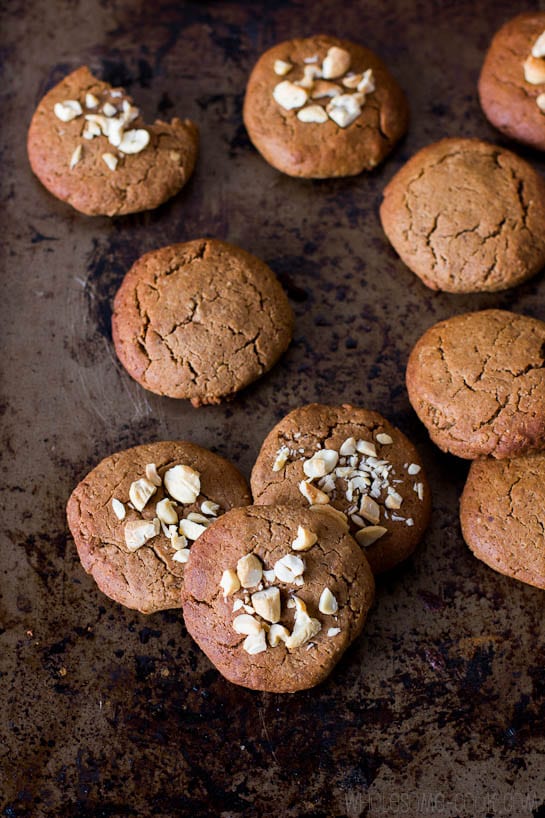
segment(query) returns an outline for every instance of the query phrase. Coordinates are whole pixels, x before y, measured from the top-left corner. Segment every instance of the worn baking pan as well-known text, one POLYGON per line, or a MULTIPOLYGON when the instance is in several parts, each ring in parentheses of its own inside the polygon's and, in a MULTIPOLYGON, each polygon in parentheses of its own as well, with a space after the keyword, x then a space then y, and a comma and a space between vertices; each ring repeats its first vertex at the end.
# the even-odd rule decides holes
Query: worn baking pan
MULTIPOLYGON (((3 460, 2 581, 0 589, 2 722, 0 804, 4 816, 286 816, 545 816, 545 597, 543 592, 498 575, 474 559, 462 542, 456 510, 468 464, 438 453, 410 410, 404 385, 404 367, 412 344, 427 326, 451 314, 495 305, 545 318, 543 275, 510 292, 484 296, 452 296, 429 292, 401 263, 382 234, 377 213, 383 187, 413 151, 442 136, 478 136, 507 144, 486 122, 479 108, 475 85, 485 48, 494 31, 521 6, 508 0, 344 2, 134 2, 114 0, 14 2, 5 5, 2 41, 4 291, 1 301, 3 340, 3 460), (65 525, 64 506, 73 485, 102 457, 119 448, 149 440, 187 437, 222 453, 248 473, 266 432, 288 409, 315 399, 325 402, 349 401, 381 411, 412 438, 423 454, 434 489, 434 517, 424 543, 406 565, 381 581, 367 628, 325 684, 307 692, 284 696, 251 692, 224 682, 188 637, 179 611, 144 617, 105 599, 81 568, 65 525), (297 315, 294 343, 274 371, 226 405, 198 409, 142 391, 115 362, 110 333, 111 299, 126 269, 140 254, 163 244, 203 236, 225 238, 264 258, 281 277, 297 315), (289 179, 268 167, 248 142, 240 118, 246 76, 260 52, 283 38, 327 31, 363 42, 384 57, 409 97, 412 115, 408 137, 376 172, 358 178, 318 182, 289 179), (30 174, 23 139, 35 104, 47 88, 81 62, 130 90, 148 116, 180 114, 199 122, 203 149, 195 177, 181 194, 157 211, 113 220, 83 217, 50 196, 30 174)), ((521 151, 540 170, 545 169, 540 155, 521 151)))

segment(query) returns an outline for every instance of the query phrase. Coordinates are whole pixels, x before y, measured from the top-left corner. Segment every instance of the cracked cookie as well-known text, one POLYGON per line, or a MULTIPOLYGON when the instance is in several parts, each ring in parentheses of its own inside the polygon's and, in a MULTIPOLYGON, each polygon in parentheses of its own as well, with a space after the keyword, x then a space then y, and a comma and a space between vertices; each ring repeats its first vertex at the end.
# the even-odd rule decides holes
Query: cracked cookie
POLYGON ((464 539, 476 557, 498 572, 545 590, 545 454, 535 454, 528 456, 502 460, 485 459, 472 462, 460 504, 460 519, 464 539))
POLYGON ((499 291, 519 284, 537 273, 545 263, 545 183, 530 165, 511 152, 477 139, 450 138, 442 140, 419 151, 393 178, 385 189, 380 215, 384 231, 405 264, 431 289, 457 293, 499 291))
POLYGON ((115 298, 112 322, 113 338, 118 357, 131 376, 145 388, 157 394, 189 399, 194 406, 218 403, 252 382, 270 369, 289 345, 292 332, 293 314, 286 296, 275 275, 265 263, 241 249, 220 240, 204 239, 169 246, 148 253, 139 259, 127 273, 115 298))
POLYGON ((33 115, 28 135, 28 155, 33 172, 53 195, 85 214, 115 216, 155 208, 177 193, 188 181, 196 162, 198 142, 198 129, 191 121, 175 118, 169 124, 158 120, 152 125, 145 124, 132 100, 124 91, 96 79, 85 65, 70 74, 44 96, 33 115))
POLYGON ((184 569, 190 556, 192 545, 211 523, 227 510, 251 502, 246 481, 234 466, 222 457, 187 441, 165 441, 138 446, 107 457, 82 480, 72 493, 67 506, 68 523, 84 569, 91 574, 101 591, 116 602, 145 613, 181 606, 181 592, 184 569))
POLYGON ((408 123, 408 107, 403 93, 381 60, 371 51, 351 42, 327 36, 315 36, 310 38, 289 40, 273 47, 263 54, 255 66, 248 81, 243 112, 244 122, 252 143, 269 164, 288 175, 309 178, 325 178, 354 175, 373 168, 387 156, 406 131, 408 123))
POLYGON ((284 506, 251 506, 229 512, 209 528, 195 544, 184 577, 183 603, 184 617, 188 631, 218 670, 231 682, 253 689, 275 692, 292 692, 314 686, 325 679, 346 649, 361 631, 374 596, 374 580, 365 556, 341 522, 328 514, 284 506))
POLYGON ((485 58, 478 84, 480 102, 487 119, 500 131, 513 139, 545 151, 545 37, 545 12, 535 11, 519 15, 506 23, 495 35, 485 58))
POLYGON ((446 452, 469 459, 490 455, 498 459, 522 455, 545 448, 545 323, 533 318, 501 310, 486 310, 456 316, 440 322, 428 329, 415 345, 408 360, 406 380, 410 402, 436 445, 446 452))
POLYGON ((250 482, 255 504, 290 504, 323 509, 338 516, 363 549, 374 574, 389 570, 410 556, 421 539, 429 521, 431 501, 428 483, 417 451, 404 434, 375 412, 347 405, 335 407, 318 404, 311 404, 296 409, 283 418, 270 432, 264 442, 252 471, 250 482))

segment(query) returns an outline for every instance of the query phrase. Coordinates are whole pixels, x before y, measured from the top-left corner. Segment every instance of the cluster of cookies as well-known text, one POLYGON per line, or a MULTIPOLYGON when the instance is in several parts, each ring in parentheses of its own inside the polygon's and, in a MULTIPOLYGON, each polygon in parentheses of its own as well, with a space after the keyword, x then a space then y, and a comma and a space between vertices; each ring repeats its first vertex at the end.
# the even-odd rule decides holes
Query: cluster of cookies
POLYGON ((349 406, 333 407, 314 404, 292 411, 267 435, 252 472, 250 491, 236 468, 217 455, 187 442, 164 442, 140 446, 108 457, 86 476, 71 495, 66 515, 83 565, 104 593, 124 605, 148 613, 166 608, 182 608, 188 631, 219 670, 231 681, 257 689, 285 692, 306 688, 322 681, 362 629, 374 596, 374 575, 396 566, 413 552, 427 525, 430 513, 430 492, 419 455, 405 436, 377 413, 349 406))
MULTIPOLYGON (((182 607, 187 629, 218 669, 231 681, 256 689, 284 692, 310 687, 324 678, 363 627, 374 593, 374 576, 405 561, 421 539, 430 516, 430 492, 418 454, 406 437, 377 413, 349 406, 331 407, 315 404, 291 411, 266 437, 252 472, 250 489, 236 468, 222 458, 188 442, 150 443, 106 458, 74 490, 68 504, 68 521, 83 565, 108 597, 145 613, 182 607)), ((463 534, 476 555, 498 570, 545 588, 543 459, 545 447, 545 324, 533 319, 491 309, 452 318, 429 329, 413 349, 406 371, 410 402, 437 445, 456 456, 474 459, 460 505, 463 534)), ((293 312, 276 277, 264 263, 237 247, 211 239, 198 239, 147 253, 129 270, 115 298, 112 324, 115 349, 125 369, 146 389, 201 405, 227 399, 272 367, 291 341, 293 312)), ((445 139, 418 152, 385 188, 380 214, 385 233, 405 263, 431 288, 452 292, 498 291, 525 281, 545 265, 545 183, 529 164, 506 149, 474 139, 445 139)), ((249 79, 242 115, 251 141, 272 166, 294 177, 319 178, 355 175, 380 163, 407 130, 408 106, 399 87, 377 55, 355 43, 319 35, 278 44, 260 58, 249 79)), ((50 91, 39 104, 29 129, 28 148, 32 170, 51 192, 85 214, 119 215, 156 207, 181 189, 193 171, 197 156, 198 130, 189 120, 146 124, 129 96, 79 68, 50 91)), ((545 13, 516 17, 497 34, 486 59, 478 86, 484 111, 501 131, 545 150, 545 13)))
POLYGON ((453 317, 434 325, 419 339, 409 358, 406 376, 409 399, 432 439, 442 450, 462 458, 473 459, 461 501, 460 516, 464 538, 476 556, 497 570, 541 588, 545 588, 545 550, 543 546, 545 525, 545 377, 545 323, 536 319, 500 310, 486 310, 453 317))

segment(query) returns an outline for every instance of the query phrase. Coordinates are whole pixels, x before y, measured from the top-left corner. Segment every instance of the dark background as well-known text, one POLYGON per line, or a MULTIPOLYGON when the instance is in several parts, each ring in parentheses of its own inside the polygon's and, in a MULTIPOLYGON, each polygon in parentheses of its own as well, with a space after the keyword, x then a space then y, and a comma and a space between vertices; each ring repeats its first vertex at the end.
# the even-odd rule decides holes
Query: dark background
MULTIPOLYGON (((449 315, 493 305, 545 318, 543 275, 506 294, 464 297, 431 293, 404 267, 386 241, 377 218, 381 191, 397 169, 419 148, 443 136, 479 136, 506 144, 484 119, 475 93, 478 73, 489 38, 521 5, 497 0, 348 2, 131 2, 124 0, 4 2, 2 45, 2 253, 6 271, 0 299, 3 373, 1 475, 5 500, 1 523, 0 645, 0 815, 96 818, 103 816, 349 816, 545 816, 545 593, 496 574, 473 558, 461 539, 456 508, 468 465, 435 450, 408 405, 403 373, 411 346, 426 327, 449 315), (309 401, 348 401, 381 411, 412 438, 423 453, 434 491, 434 518, 424 543, 409 563, 381 582, 366 631, 320 688, 293 695, 261 694, 234 687, 221 678, 188 637, 178 610, 144 617, 107 600, 81 568, 65 523, 64 508, 71 489, 98 460, 118 449, 149 440, 188 438, 230 458, 248 475, 266 431, 288 410, 309 401), (143 391, 116 363, 110 336, 110 304, 125 271, 140 254, 165 244, 205 236, 231 240, 266 260, 281 278, 297 314, 294 342, 280 364, 267 376, 224 406, 199 409, 143 391), (250 145, 240 120, 245 81, 260 52, 282 39, 322 32, 351 37, 380 53, 408 94, 412 116, 408 137, 376 172, 353 179, 314 182, 289 179, 268 166, 250 145), (84 62, 106 80, 126 85, 148 117, 188 116, 200 124, 202 152, 195 176, 180 196, 154 212, 111 220, 81 216, 49 195, 31 175, 25 152, 26 131, 34 107, 48 87, 84 62)), ((543 171, 540 156, 520 151, 543 171)))

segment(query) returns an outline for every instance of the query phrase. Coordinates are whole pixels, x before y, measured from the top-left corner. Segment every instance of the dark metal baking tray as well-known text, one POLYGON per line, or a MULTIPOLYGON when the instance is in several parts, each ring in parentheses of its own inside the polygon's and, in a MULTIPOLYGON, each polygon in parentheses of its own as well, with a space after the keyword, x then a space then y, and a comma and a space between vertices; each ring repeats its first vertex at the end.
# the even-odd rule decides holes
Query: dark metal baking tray
MULTIPOLYGON (((480 136, 506 145, 480 113, 475 87, 485 48, 494 31, 521 7, 505 0, 436 0, 228 2, 9 0, 4 5, 2 48, 3 171, 2 176, 4 284, 1 303, 3 389, 0 632, 1 695, 0 806, 2 816, 54 816, 58 818, 213 816, 498 816, 545 816, 545 597, 543 592, 498 575, 473 558, 461 539, 456 510, 468 464, 438 453, 408 406, 403 371, 411 346, 424 329, 444 316, 497 305, 545 319, 543 275, 510 292, 484 296, 456 296, 431 293, 401 263, 381 232, 377 213, 382 189, 402 163, 421 146, 446 135, 480 136), (64 506, 72 487, 103 455, 149 439, 189 438, 232 459, 248 475, 265 433, 287 410, 311 400, 349 401, 378 410, 400 426, 422 450, 434 491, 433 521, 422 547, 406 565, 379 582, 377 600, 364 633, 324 685, 296 695, 259 694, 229 685, 211 666, 187 635, 179 611, 144 617, 108 601, 83 571, 65 525, 64 506), (293 344, 275 370, 228 404, 200 409, 144 392, 116 363, 110 336, 110 301, 126 269, 142 253, 165 243, 205 236, 227 238, 266 260, 282 279, 298 316, 293 344), (409 96, 412 118, 408 137, 377 171, 354 179, 313 182, 290 179, 269 168, 250 145, 240 119, 246 77, 261 51, 284 38, 327 31, 359 41, 381 53, 409 96), (154 212, 112 220, 83 217, 50 196, 31 175, 25 153, 25 133, 34 106, 47 88, 82 62, 131 91, 148 117, 187 115, 201 126, 202 151, 196 174, 182 194, 154 212)), ((542 171, 542 157, 521 150, 542 171)))

